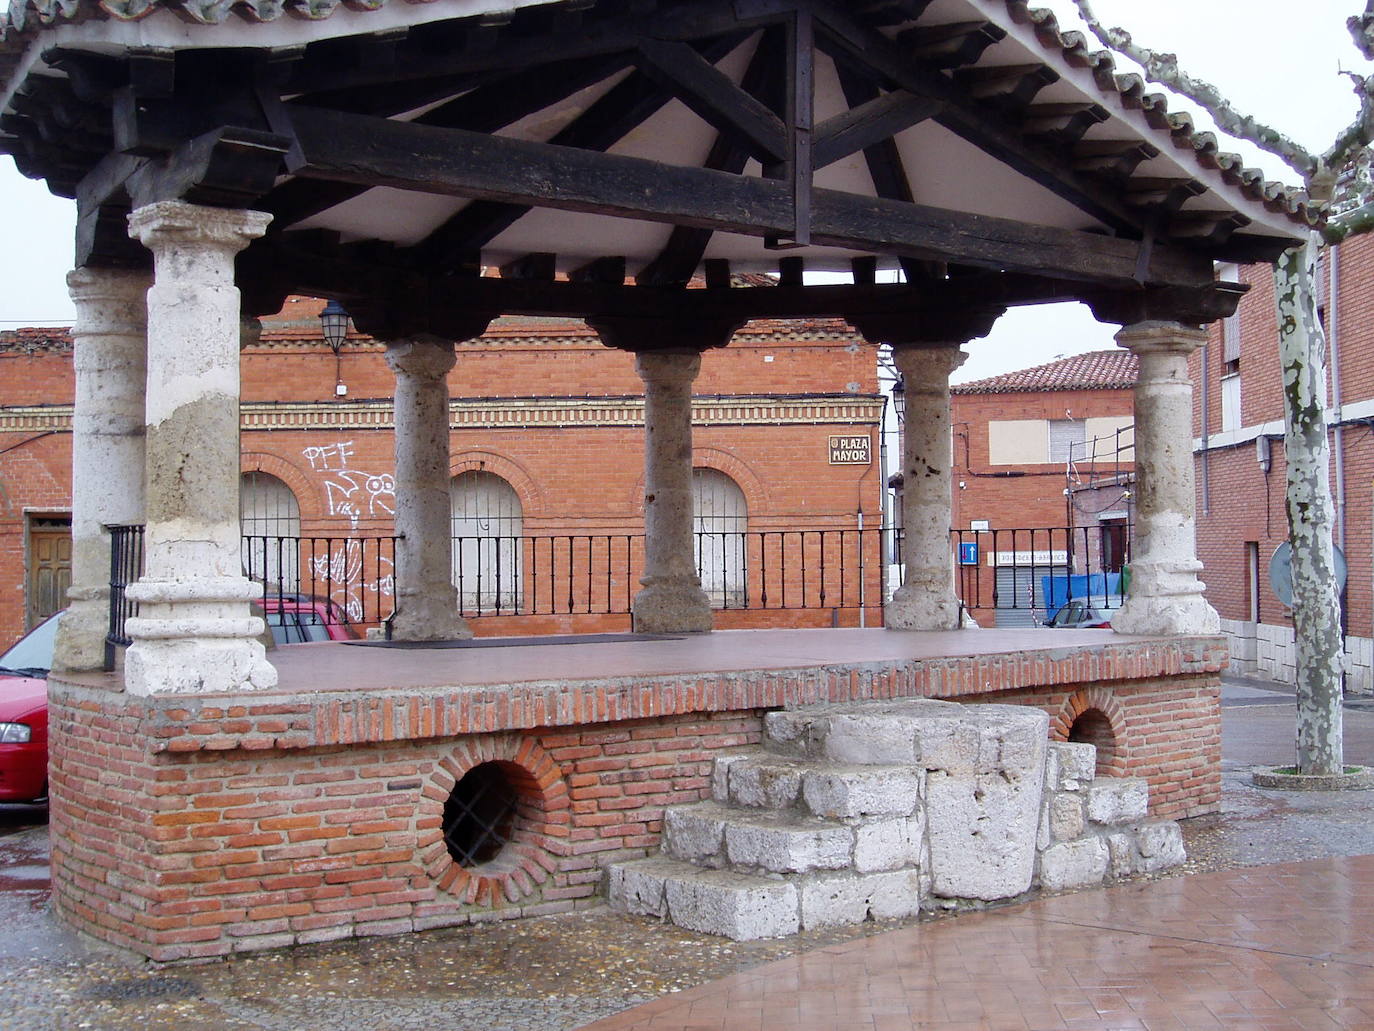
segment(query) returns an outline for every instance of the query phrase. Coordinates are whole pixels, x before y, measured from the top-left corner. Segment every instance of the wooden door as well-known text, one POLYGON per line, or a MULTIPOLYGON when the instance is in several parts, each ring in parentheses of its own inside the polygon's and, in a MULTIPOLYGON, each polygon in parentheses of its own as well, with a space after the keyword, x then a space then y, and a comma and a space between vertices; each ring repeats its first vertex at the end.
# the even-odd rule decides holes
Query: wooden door
POLYGON ((71 584, 71 529, 69 520, 55 519, 36 519, 30 525, 29 539, 28 578, 26 593, 26 628, 30 629, 47 617, 65 607, 67 603, 67 592, 71 584))

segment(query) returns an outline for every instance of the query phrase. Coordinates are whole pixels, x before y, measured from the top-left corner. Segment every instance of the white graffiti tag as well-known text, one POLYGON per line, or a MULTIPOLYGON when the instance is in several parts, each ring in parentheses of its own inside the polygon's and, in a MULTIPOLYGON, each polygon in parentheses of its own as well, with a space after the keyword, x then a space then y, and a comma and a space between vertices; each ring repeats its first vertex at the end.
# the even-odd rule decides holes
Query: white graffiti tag
POLYGON ((363 541, 352 539, 343 543, 331 553, 311 558, 310 563, 314 583, 327 585, 327 593, 337 602, 341 603, 350 619, 360 623, 366 620, 368 608, 365 599, 366 594, 375 594, 378 600, 370 607, 378 619, 382 612, 379 599, 394 596, 394 572, 391 558, 381 553, 375 540, 369 554, 363 541))
POLYGON ((356 529, 361 519, 395 515, 395 478, 390 473, 371 473, 349 467, 354 454, 352 441, 341 441, 332 444, 307 447, 302 451, 312 468, 327 474, 324 483, 329 514, 333 516, 344 516, 349 519, 351 528, 356 529))

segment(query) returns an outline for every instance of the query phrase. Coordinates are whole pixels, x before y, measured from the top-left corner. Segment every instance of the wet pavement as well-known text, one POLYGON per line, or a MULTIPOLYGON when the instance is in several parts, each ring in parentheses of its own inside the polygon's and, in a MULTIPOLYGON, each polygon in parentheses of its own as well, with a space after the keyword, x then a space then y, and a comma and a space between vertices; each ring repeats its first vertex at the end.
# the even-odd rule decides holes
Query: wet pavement
MULTIPOLYGON (((294 1029, 397 1031, 563 1031, 649 1003, 607 1022, 605 1028, 808 1027, 940 1027, 1104 1027, 1374 1027, 1374 1013, 1359 1009, 1359 999, 1374 999, 1374 966, 1343 963, 1315 986, 1316 1010, 1296 987, 1283 1017, 1257 1003, 1243 1014, 1232 990, 1210 1009, 1187 1003, 1193 1022, 1160 1017, 1171 1003, 1158 993, 1114 991, 1150 1017, 1107 1006, 1081 986, 1060 983, 1040 1009, 949 1009, 957 992, 923 1010, 891 994, 890 983, 914 984, 912 970, 893 968, 892 958, 948 941, 951 954, 976 956, 978 942, 1004 958, 1019 940, 1068 957, 1082 951, 1119 958, 1093 967, 1120 981, 1191 934, 1165 922, 1145 933, 1143 924, 1181 910, 1190 928, 1208 898, 1234 913, 1271 905, 1253 885, 1271 885, 1287 899, 1309 874, 1316 882, 1345 870, 1356 896, 1369 902, 1374 860, 1361 866, 1302 865, 1247 872, 1252 866, 1374 854, 1374 791, 1290 793, 1256 788, 1248 782, 1252 766, 1290 763, 1294 754, 1292 695, 1252 683, 1228 680, 1224 692, 1223 812, 1184 823, 1190 858, 1183 872, 1207 876, 1166 878, 955 918, 864 925, 778 941, 734 943, 599 909, 518 923, 499 922, 414 936, 338 943, 164 969, 80 938, 52 919, 47 909, 47 831, 43 809, 0 806, 0 1030, 87 1028, 114 1031, 202 1026, 227 1031, 294 1029), (830 1008, 772 1011, 758 1000, 795 992, 798 976, 827 983, 818 971, 834 969, 865 981, 868 1001, 835 1011, 836 986, 820 989, 830 1008), (1134 906, 1127 930, 1111 919, 1113 898, 1134 906)), ((1324 968, 1333 958, 1300 942, 1279 940, 1299 933, 1293 919, 1266 924, 1274 942, 1197 939, 1211 952, 1192 954, 1221 983, 1277 956, 1324 968)), ((1346 761, 1374 765, 1374 710, 1356 700, 1346 710, 1346 761)), ((1312 909, 1321 925, 1301 933, 1343 940, 1357 916, 1350 908, 1312 909)), ((947 983, 975 984, 977 972, 944 970, 947 983)), ((1163 966, 1195 999, 1208 990, 1163 966)), ((1284 968, 1284 984, 1307 984, 1284 968)))

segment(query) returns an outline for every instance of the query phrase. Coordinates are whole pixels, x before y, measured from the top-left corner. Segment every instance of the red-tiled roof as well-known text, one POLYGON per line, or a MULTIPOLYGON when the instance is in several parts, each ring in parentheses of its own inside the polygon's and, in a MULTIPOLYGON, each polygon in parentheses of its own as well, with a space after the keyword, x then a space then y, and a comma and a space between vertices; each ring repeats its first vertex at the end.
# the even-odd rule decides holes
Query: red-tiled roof
POLYGON ((69 351, 72 347, 70 329, 66 327, 22 327, 17 329, 0 331, 0 351, 27 354, 49 351, 69 351))
POLYGON ((1084 353, 1041 365, 950 387, 953 394, 983 394, 1041 392, 1090 389, 1131 389, 1137 378, 1138 362, 1134 354, 1121 348, 1084 353))

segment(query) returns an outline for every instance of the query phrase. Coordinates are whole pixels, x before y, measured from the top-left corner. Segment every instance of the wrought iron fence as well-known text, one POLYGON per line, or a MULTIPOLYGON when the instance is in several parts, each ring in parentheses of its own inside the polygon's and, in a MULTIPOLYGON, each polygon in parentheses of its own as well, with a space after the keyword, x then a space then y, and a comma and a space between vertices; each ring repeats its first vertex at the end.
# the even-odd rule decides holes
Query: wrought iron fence
MULTIPOLYGON (((644 572, 644 534, 568 534, 454 539, 454 576, 464 617, 515 615, 627 614, 644 572)), ((695 539, 695 559, 702 586, 716 609, 733 610, 850 608, 880 604, 882 569, 879 549, 883 530, 833 529, 697 533, 695 539)))
MULTIPOLYGON (((901 531, 876 527, 697 533, 695 557, 703 588, 718 610, 876 610, 901 582, 901 531)), ((545 534, 502 537, 454 537, 452 543, 454 582, 464 617, 628 614, 645 568, 643 534, 545 534)), ((952 530, 950 556, 955 591, 965 608, 1000 625, 1034 625, 1047 619, 1069 598, 1086 597, 1109 609, 1118 606, 1126 588, 1130 527, 1123 550, 1119 527, 1103 527, 952 530)), ((309 608, 318 624, 348 623, 358 627, 384 624, 394 610, 396 537, 295 537, 244 535, 242 549, 244 574, 262 586, 262 605, 268 615, 309 608)), ((128 644, 123 621, 136 610, 123 591, 142 569, 142 526, 112 527, 111 618, 106 659, 112 662, 115 646, 128 644)))
POLYGON ((1062 605, 1072 598, 1082 598, 1103 609, 1119 608, 1129 584, 1129 556, 1134 527, 1115 523, 1096 526, 970 530, 952 531, 956 593, 968 611, 991 610, 994 624, 1006 626, 1036 625, 1049 620, 1062 605))
POLYGON ((104 652, 104 668, 108 671, 115 669, 116 648, 130 644, 125 625, 127 618, 137 613, 137 605, 126 597, 126 588, 141 575, 143 568, 143 549, 144 529, 143 525, 116 525, 107 527, 111 540, 111 552, 109 610, 109 620, 104 652))

